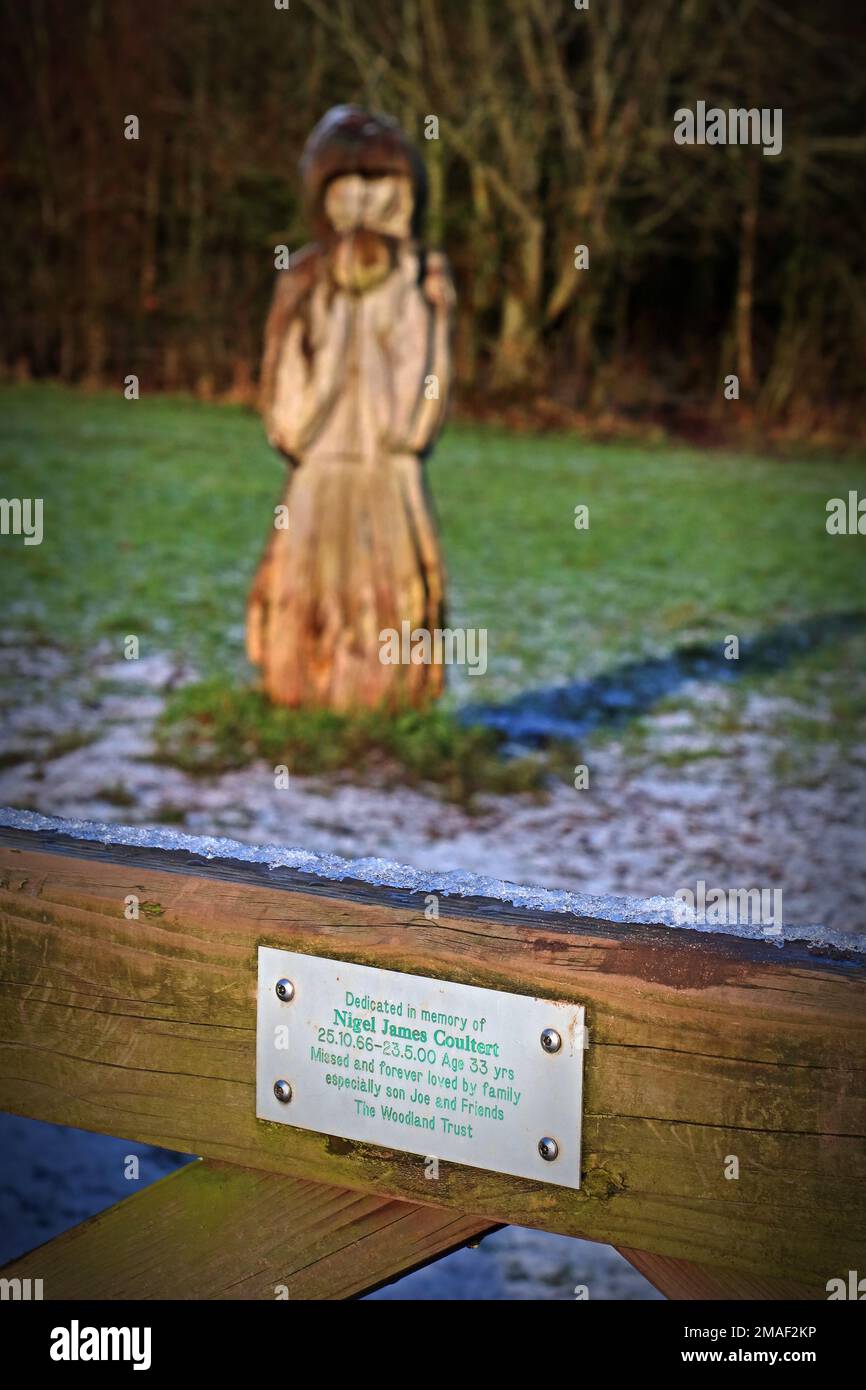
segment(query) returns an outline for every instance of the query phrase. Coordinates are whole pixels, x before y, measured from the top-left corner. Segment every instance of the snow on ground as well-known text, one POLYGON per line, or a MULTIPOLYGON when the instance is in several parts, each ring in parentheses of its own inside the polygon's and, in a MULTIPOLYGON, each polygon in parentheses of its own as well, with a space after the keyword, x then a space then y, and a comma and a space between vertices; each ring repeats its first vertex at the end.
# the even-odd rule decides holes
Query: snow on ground
POLYGON ((420 790, 360 784, 349 779, 291 777, 289 788, 276 789, 272 767, 262 762, 216 777, 197 777, 153 762, 152 727, 167 688, 191 675, 161 655, 125 663, 96 655, 86 669, 73 673, 55 650, 6 648, 8 677, 19 663, 19 700, 3 711, 5 766, 0 766, 0 803, 74 819, 175 826, 193 834, 222 835, 251 844, 284 844, 356 858, 380 857, 431 870, 461 869, 515 882, 601 895, 668 896, 703 879, 708 887, 782 888, 786 924, 820 923, 843 932, 866 929, 866 866, 862 853, 866 783, 866 748, 855 749, 843 763, 829 741, 811 750, 808 781, 782 788, 773 775, 772 760, 787 713, 783 703, 752 695, 740 729, 715 748, 700 720, 702 707, 723 697, 716 686, 694 686, 689 707, 656 715, 640 757, 629 755, 622 741, 607 740, 582 755, 591 770, 588 790, 556 782, 542 802, 530 797, 482 797, 474 814, 420 790))

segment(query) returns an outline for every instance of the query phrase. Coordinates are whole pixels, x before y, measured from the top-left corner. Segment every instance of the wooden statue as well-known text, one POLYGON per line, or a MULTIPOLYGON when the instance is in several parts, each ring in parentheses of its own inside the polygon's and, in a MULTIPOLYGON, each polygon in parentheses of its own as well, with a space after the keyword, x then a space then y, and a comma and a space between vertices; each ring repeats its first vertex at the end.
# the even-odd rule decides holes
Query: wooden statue
POLYGON ((389 664, 381 659, 382 632, 439 628, 443 617, 443 568, 421 468, 441 425, 448 392, 453 291, 445 257, 424 251, 418 240, 425 202, 425 173, 420 158, 393 121, 346 105, 329 111, 310 136, 300 166, 318 242, 293 257, 290 269, 280 272, 266 329, 261 403, 269 441, 291 462, 285 499, 287 528, 274 527, 247 605, 247 652, 261 669, 265 693, 279 704, 347 710, 373 706, 422 705, 442 693, 442 665, 389 664))

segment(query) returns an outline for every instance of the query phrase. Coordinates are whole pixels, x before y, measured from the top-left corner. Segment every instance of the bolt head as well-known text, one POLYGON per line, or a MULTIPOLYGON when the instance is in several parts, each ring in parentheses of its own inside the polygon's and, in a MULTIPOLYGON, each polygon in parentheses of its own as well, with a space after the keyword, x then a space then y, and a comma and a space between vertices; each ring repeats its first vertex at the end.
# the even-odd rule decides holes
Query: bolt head
POLYGON ((556 1029, 548 1027, 542 1031, 540 1038, 542 1048, 549 1054, 557 1053, 562 1048, 562 1039, 560 1034, 556 1029))
POLYGON ((279 999, 283 1002, 289 1002, 294 998, 295 992, 295 987, 292 981, 284 977, 278 981, 275 987, 275 991, 279 999))
POLYGON ((538 1146, 538 1150, 540 1155, 545 1161, 552 1162, 558 1157, 559 1151, 559 1146, 555 1139, 546 1136, 540 1139, 538 1146))
POLYGON ((291 1101, 293 1092, 290 1083, 282 1079, 275 1082, 273 1089, 275 1097, 282 1103, 287 1103, 291 1101))

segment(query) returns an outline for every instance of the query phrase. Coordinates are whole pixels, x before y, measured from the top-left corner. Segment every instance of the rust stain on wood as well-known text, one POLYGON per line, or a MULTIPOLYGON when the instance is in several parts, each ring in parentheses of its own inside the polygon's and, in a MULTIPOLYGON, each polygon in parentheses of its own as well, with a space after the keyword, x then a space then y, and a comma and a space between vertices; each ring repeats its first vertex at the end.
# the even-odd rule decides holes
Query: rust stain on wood
POLYGON ((684 940, 676 950, 671 945, 665 949, 650 945, 634 944, 619 952, 607 952, 596 969, 603 974, 627 975, 648 982, 664 984, 674 989, 701 990, 718 986, 741 985, 753 971, 747 963, 717 951, 704 951, 684 940))

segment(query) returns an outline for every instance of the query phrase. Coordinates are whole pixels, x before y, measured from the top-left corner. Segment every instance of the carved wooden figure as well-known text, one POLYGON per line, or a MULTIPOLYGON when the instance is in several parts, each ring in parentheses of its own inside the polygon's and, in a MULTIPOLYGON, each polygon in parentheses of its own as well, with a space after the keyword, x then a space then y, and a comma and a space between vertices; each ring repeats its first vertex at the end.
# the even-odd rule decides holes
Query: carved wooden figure
POLYGON ((347 710, 382 705, 422 705, 442 693, 442 665, 392 665, 380 661, 384 630, 433 630, 442 624, 443 568, 421 468, 440 428, 448 394, 453 291, 445 257, 424 251, 418 240, 425 203, 425 176, 420 158, 393 121, 345 105, 329 112, 310 135, 300 165, 317 239, 280 272, 266 329, 262 381, 262 408, 269 440, 288 458, 291 473, 284 499, 289 525, 273 530, 250 594, 247 619, 247 655, 261 670, 265 692, 277 703, 347 710))

